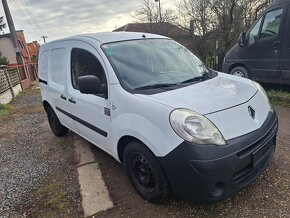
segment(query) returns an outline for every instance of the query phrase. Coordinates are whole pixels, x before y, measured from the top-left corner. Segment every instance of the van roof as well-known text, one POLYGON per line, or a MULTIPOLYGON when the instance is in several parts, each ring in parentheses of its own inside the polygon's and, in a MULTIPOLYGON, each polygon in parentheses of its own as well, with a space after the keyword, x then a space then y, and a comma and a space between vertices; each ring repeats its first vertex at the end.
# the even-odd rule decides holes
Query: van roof
POLYGON ((113 42, 131 40, 137 39, 152 38, 168 38, 163 36, 154 34, 138 32, 99 32, 101 33, 84 34, 70 37, 53 41, 51 42, 61 41, 71 39, 83 39, 87 38, 96 40, 101 44, 113 42))
POLYGON ((290 1, 290 0, 274 0, 270 7, 275 6, 286 3, 289 3, 290 1))

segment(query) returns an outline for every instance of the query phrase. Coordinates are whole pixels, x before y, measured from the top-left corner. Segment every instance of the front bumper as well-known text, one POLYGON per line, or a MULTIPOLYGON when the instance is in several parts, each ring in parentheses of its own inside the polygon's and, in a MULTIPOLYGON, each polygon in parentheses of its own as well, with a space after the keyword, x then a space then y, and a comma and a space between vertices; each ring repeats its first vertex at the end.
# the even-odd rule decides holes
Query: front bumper
POLYGON ((270 113, 261 128, 248 134, 228 141, 226 146, 202 145, 193 145, 187 142, 184 142, 166 156, 159 158, 160 162, 163 167, 168 179, 173 193, 177 196, 185 199, 212 202, 220 201, 236 193, 251 182, 262 173, 272 159, 275 150, 278 127, 278 121, 276 113, 270 113))
POLYGON ((228 73, 229 75, 230 71, 229 73, 230 66, 233 64, 231 63, 224 62, 222 66, 222 70, 224 73, 228 73))

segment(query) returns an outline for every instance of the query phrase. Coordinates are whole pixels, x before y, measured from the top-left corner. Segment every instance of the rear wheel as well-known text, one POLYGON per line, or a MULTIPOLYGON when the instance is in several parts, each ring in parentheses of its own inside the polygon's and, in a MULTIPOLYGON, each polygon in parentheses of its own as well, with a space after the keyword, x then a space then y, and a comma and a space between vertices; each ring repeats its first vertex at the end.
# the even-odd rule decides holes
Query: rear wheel
POLYGON ((245 67, 239 66, 237 67, 236 67, 231 70, 230 74, 241 77, 248 78, 249 78, 249 74, 247 69, 245 67))
POLYGON ((48 119, 50 126, 51 129, 55 136, 60 137, 62 137, 66 135, 68 131, 68 129, 61 124, 57 116, 54 111, 51 107, 48 107, 46 110, 48 119))
POLYGON ((169 185, 165 175, 160 164, 154 154, 147 148, 142 143, 136 142, 130 142, 126 147, 124 153, 124 163, 127 174, 131 183, 136 191, 146 200, 150 202, 159 202, 166 198, 169 194, 169 185))

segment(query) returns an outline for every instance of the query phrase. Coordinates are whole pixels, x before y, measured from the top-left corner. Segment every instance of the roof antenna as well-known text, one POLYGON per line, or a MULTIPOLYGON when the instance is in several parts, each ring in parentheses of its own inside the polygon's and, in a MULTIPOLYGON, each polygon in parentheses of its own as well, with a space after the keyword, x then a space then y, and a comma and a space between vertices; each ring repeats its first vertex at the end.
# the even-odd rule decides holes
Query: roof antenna
POLYGON ((142 37, 142 38, 146 39, 146 37, 144 33, 142 37))

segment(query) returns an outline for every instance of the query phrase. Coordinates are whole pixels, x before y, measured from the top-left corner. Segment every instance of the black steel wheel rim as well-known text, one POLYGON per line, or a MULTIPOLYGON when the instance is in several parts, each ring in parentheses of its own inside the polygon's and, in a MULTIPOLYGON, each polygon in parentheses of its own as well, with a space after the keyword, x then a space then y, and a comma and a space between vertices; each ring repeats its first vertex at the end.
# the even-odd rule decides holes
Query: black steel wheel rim
POLYGON ((138 153, 134 153, 131 160, 132 172, 134 178, 140 186, 145 193, 151 193, 155 190, 156 186, 156 180, 153 173, 150 163, 144 156, 138 153))

